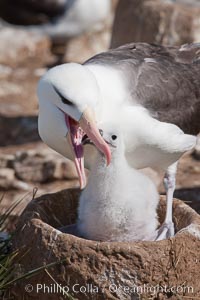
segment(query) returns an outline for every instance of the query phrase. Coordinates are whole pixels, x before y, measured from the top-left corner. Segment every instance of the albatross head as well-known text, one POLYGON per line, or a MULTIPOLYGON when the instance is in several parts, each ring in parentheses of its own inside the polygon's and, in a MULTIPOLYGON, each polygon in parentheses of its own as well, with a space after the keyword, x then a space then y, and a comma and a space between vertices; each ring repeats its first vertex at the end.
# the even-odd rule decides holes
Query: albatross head
MULTIPOLYGON (((100 128, 99 131, 104 140, 108 145, 109 146, 112 157, 112 162, 122 158, 123 157, 125 157, 125 147, 123 131, 120 125, 112 120, 110 122, 106 122, 99 124, 100 128)), ((85 145, 90 144, 94 145, 94 143, 87 137, 88 138, 84 138, 82 143, 85 145)), ((103 157, 104 166, 105 164, 106 166, 105 156, 101 154, 103 153, 100 151, 97 152, 97 157, 103 157)))
POLYGON ((61 154, 71 159, 74 158, 76 167, 78 173, 81 189, 86 185, 86 180, 84 168, 84 156, 83 152, 82 139, 85 134, 89 137, 96 146, 105 156, 108 164, 110 163, 111 157, 111 153, 109 147, 102 137, 97 126, 95 115, 95 108, 98 104, 99 100, 99 92, 96 80, 92 73, 86 67, 79 64, 69 63, 53 68, 46 73, 40 81, 38 87, 39 109, 39 133, 43 141, 52 148, 61 154))

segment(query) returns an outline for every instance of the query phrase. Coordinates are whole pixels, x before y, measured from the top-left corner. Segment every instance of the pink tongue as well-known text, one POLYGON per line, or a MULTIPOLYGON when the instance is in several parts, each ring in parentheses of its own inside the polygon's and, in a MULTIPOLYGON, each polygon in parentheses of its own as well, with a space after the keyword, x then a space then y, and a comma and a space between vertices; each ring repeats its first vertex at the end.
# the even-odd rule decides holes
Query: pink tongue
POLYGON ((75 159, 75 164, 79 178, 80 184, 80 188, 82 189, 85 187, 86 183, 86 178, 84 166, 84 155, 82 143, 82 138, 84 134, 83 130, 78 126, 80 125, 73 120, 73 119, 66 115, 65 116, 66 123, 69 129, 71 139, 71 143, 74 151, 75 159))

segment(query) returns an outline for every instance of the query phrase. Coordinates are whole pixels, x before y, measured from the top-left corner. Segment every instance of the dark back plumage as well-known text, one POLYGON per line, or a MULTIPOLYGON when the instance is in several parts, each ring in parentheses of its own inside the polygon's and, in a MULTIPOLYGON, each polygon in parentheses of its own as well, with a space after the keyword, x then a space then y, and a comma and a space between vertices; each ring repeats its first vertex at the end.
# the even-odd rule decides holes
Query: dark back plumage
POLYGON ((173 123, 180 127, 185 133, 196 134, 200 131, 200 43, 196 44, 187 44, 180 47, 169 47, 143 43, 131 43, 99 54, 86 61, 85 64, 99 64, 109 66, 123 72, 127 82, 132 99, 140 104, 149 110, 155 118, 165 122, 173 123))

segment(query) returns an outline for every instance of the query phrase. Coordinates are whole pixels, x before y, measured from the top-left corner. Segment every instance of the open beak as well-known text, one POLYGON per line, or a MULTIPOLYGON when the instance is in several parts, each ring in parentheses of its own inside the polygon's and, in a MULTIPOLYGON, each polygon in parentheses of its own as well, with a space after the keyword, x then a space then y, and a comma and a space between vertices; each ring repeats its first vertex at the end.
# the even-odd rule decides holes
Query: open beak
POLYGON ((85 133, 95 145, 105 156, 107 161, 107 165, 109 165, 111 160, 111 153, 110 149, 108 145, 104 140, 101 135, 95 121, 94 114, 90 108, 87 108, 84 112, 79 122, 77 122, 69 116, 65 114, 65 118, 67 126, 69 130, 69 141, 72 147, 75 158, 75 163, 79 178, 80 184, 80 188, 83 189, 86 185, 86 178, 84 166, 84 154, 82 142, 82 139, 85 133))

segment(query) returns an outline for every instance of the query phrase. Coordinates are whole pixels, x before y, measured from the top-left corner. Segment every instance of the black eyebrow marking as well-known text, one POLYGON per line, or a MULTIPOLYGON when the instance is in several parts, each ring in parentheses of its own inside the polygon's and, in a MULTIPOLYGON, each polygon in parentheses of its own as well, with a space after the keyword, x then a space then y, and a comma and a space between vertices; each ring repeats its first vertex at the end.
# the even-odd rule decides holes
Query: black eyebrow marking
POLYGON ((61 99, 61 101, 65 104, 72 106, 73 106, 73 103, 64 97, 58 90, 54 85, 53 87, 55 91, 59 96, 61 99))

